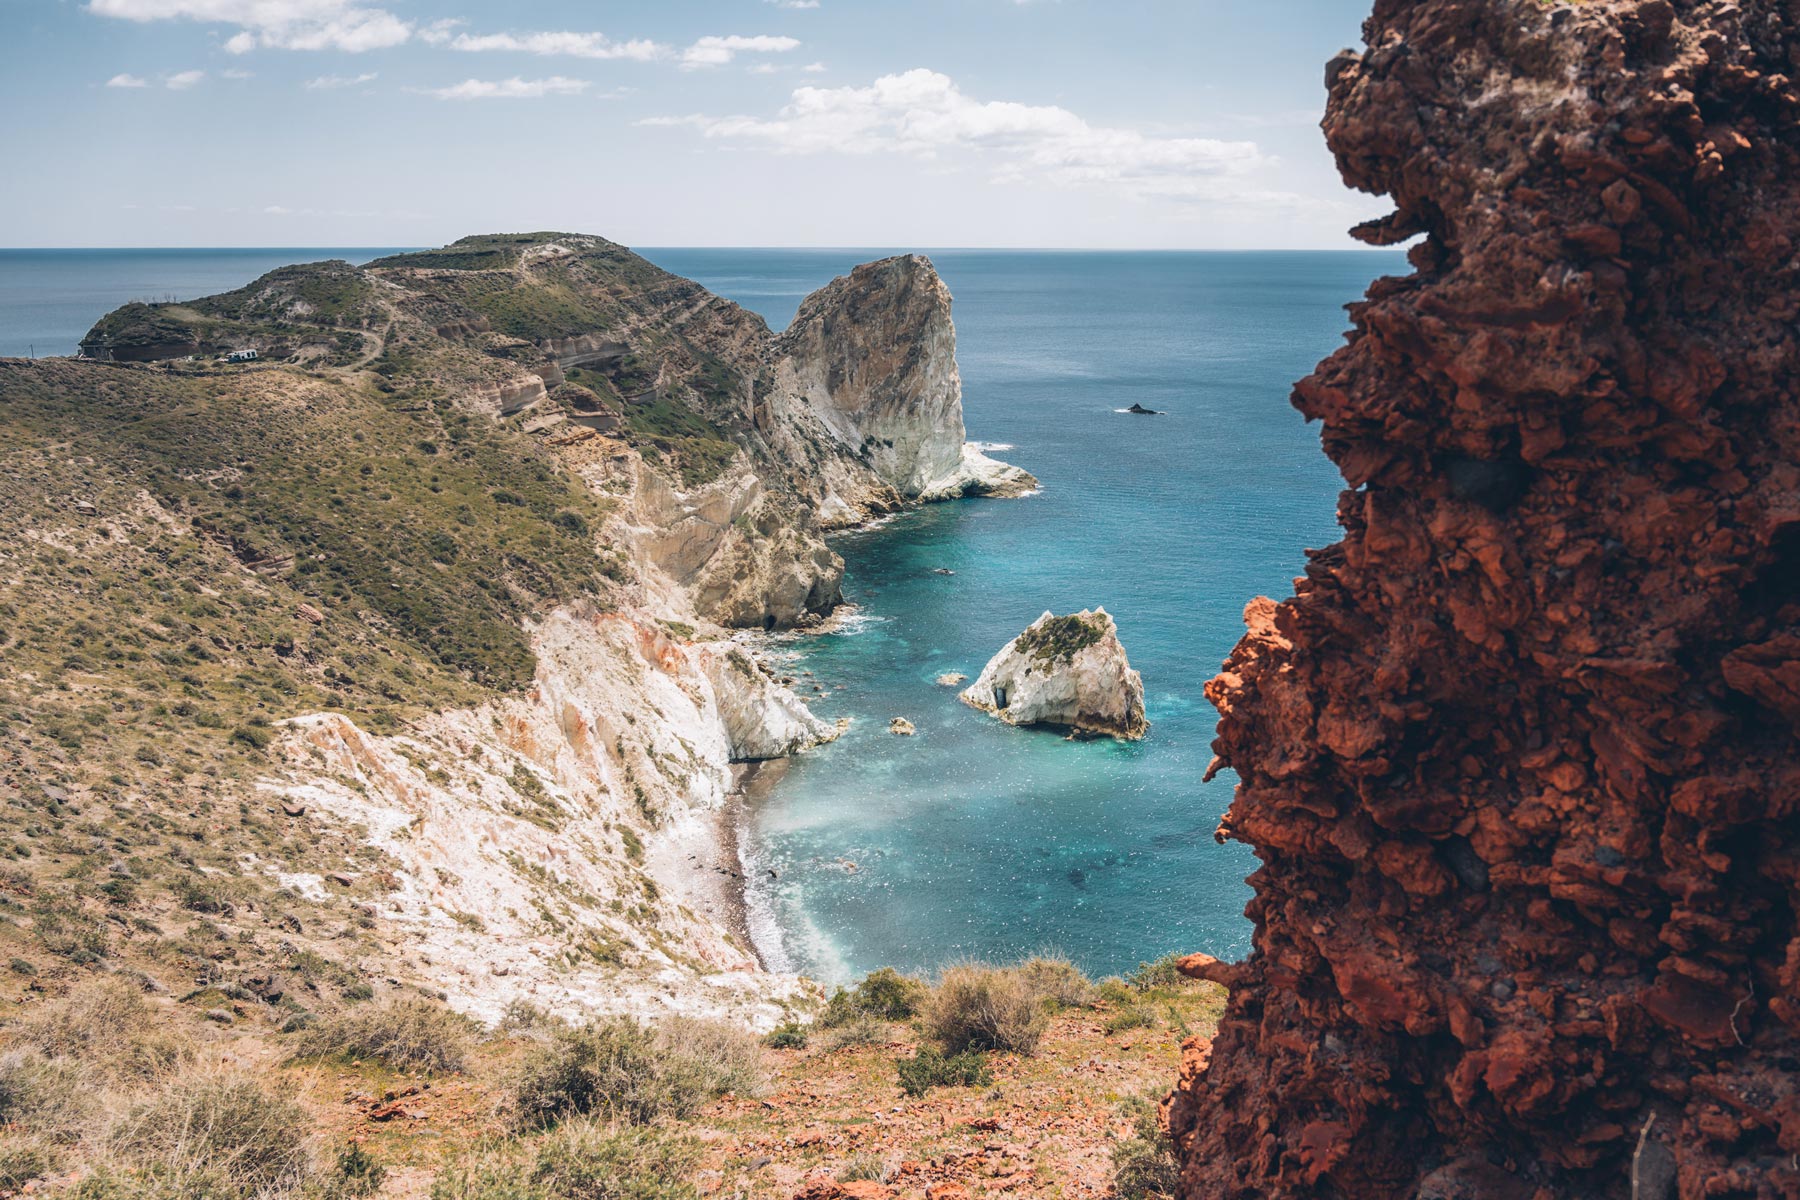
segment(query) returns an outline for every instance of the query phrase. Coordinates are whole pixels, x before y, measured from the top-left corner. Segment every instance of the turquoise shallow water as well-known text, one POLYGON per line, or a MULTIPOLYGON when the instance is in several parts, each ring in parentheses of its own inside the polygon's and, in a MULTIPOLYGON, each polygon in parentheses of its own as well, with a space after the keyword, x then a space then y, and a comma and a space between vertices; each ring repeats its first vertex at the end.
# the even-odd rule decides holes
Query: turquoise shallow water
MULTIPOLYGON (((1210 835, 1230 796, 1231 776, 1202 785, 1215 718, 1201 690, 1239 635, 1242 604, 1256 593, 1285 595, 1308 547, 1332 542, 1338 478, 1286 398, 1291 384, 1337 344, 1347 304, 1378 274, 1405 269, 1400 253, 1097 254, 945 251, 932 256, 954 293, 969 434, 1042 479, 1037 497, 937 505, 837 542, 849 565, 846 594, 862 608, 843 634, 789 640, 795 668, 832 689, 816 710, 856 722, 841 741, 797 758, 760 790, 746 828, 756 935, 770 964, 840 980, 887 963, 919 971, 962 956, 1001 958, 1056 947, 1096 974, 1119 971, 1173 949, 1234 957, 1248 949, 1244 877, 1256 864, 1244 847, 1215 845, 1210 835), (947 670, 971 674, 1045 608, 1063 611, 1106 605, 1145 684, 1153 730, 1142 744, 1082 743, 1004 727, 963 706, 932 679, 947 670), (893 715, 917 724, 913 739, 887 733, 893 715), (1134 401, 1168 413, 1155 418, 1119 414, 1134 401)), ((125 300, 226 291, 280 264, 339 256, 362 262, 388 251, 364 250, 0 251, 0 354, 67 353, 96 318, 125 300)), ((881 251, 651 250, 646 256, 784 324, 806 293, 881 251)))
MULTIPOLYGON (((1256 594, 1286 595, 1308 548, 1333 542, 1338 477, 1287 398, 1291 384, 1338 344, 1344 312, 1375 275, 1404 268, 1398 253, 1104 254, 941 252, 932 256, 954 294, 969 435, 1041 478, 1042 494, 1014 502, 978 500, 934 506, 836 542, 849 567, 845 594, 862 609, 845 634, 791 640, 793 667, 832 690, 815 711, 855 719, 845 738, 795 759, 752 805, 746 836, 757 940, 769 963, 837 981, 885 964, 919 971, 961 957, 1002 958, 1054 947, 1095 973, 1118 972, 1173 949, 1236 957, 1248 950, 1245 878, 1256 862, 1243 846, 1216 846, 1211 834, 1230 797, 1231 775, 1202 785, 1215 719, 1202 689, 1240 634, 1243 603, 1256 594), (933 678, 950 670, 974 676, 992 654, 1046 608, 1061 612, 1104 604, 1145 684, 1152 731, 1141 744, 1085 743, 1004 727, 962 705, 933 678), (912 739, 886 731, 894 715, 916 723, 912 739), (1168 415, 1147 418, 1119 413, 1135 401, 1168 415)), ((649 258, 785 323, 803 294, 873 252, 648 251, 649 258)))

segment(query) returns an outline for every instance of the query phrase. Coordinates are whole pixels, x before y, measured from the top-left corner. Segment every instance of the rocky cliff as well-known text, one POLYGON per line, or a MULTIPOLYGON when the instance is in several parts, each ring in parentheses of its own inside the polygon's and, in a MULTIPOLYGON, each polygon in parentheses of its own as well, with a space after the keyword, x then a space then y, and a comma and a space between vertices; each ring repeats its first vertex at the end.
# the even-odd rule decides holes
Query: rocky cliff
POLYGON ((1132 740, 1142 738, 1148 729, 1141 676, 1130 666, 1112 617, 1102 608, 1059 617, 1047 611, 987 663, 975 682, 959 695, 964 702, 1011 725, 1056 727, 1078 734, 1132 740))
POLYGON ((1196 958, 1188 970, 1230 984, 1230 1009, 1213 1046, 1194 1046, 1168 1113, 1190 1197, 1768 1198, 1800 1196, 1800 742, 1800 431, 1797 245, 1800 241, 1800 12, 1780 2, 1380 0, 1365 28, 1367 51, 1333 60, 1325 130, 1347 182, 1394 198, 1395 214, 1357 232, 1378 245, 1418 236, 1411 277, 1380 281, 1353 311, 1355 333, 1295 393, 1345 477, 1339 545, 1314 553, 1291 600, 1250 604, 1247 634, 1208 691, 1221 713, 1216 752, 1240 784, 1219 832, 1256 848, 1254 954, 1240 966, 1196 958))
MULTIPOLYGON (((839 444, 866 466, 874 481, 908 499, 938 500, 965 495, 1017 496, 1036 488, 1036 480, 1025 472, 988 458, 966 443, 949 291, 925 257, 911 254, 863 265, 807 298, 773 352, 775 393, 817 419, 839 444), (893 326, 917 331, 917 336, 902 344, 870 333, 893 326)), ((826 512, 853 514, 868 506, 869 480, 863 472, 834 472, 826 512)))
POLYGON ((110 313, 82 343, 90 360, 0 361, 0 499, 11 520, 0 546, 0 814, 57 840, 18 886, 63 916, 0 925, 0 942, 27 964, 68 940, 69 912, 94 925, 78 952, 163 969, 150 931, 205 911, 225 949, 198 972, 225 985, 289 961, 328 965, 343 980, 422 989, 490 1021, 516 1000, 550 1010, 723 1011, 769 1025, 805 985, 761 975, 735 907, 734 764, 789 755, 837 734, 776 680, 749 632, 813 624, 838 603, 842 565, 823 532, 928 497, 965 437, 946 291, 925 259, 894 260, 834 284, 806 307, 830 337, 778 340, 759 317, 602 239, 569 233, 478 237, 364 266, 328 262, 280 269, 233 293, 110 313), (114 835, 111 883, 65 831, 81 810, 108 812, 114 835), (828 427, 821 412, 869 409, 881 414, 867 438, 828 427), (169 849, 162 832, 191 825, 196 849, 169 849))

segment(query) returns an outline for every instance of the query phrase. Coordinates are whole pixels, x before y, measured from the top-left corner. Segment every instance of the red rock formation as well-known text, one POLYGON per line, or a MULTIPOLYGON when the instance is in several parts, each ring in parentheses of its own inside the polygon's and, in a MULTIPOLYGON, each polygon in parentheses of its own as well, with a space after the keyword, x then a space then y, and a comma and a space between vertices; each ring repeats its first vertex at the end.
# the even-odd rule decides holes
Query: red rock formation
POLYGON ((1341 544, 1314 554, 1292 600, 1250 604, 1247 635, 1208 692, 1222 713, 1216 750, 1241 783, 1220 831, 1256 847, 1255 954, 1237 967, 1195 959, 1192 969, 1231 986, 1229 1012, 1209 1053, 1196 1046, 1169 1109, 1189 1197, 1800 1198, 1800 338, 1800 4, 1775 0, 1546 3, 1541 0, 1378 0, 1362 53, 1332 62, 1326 133, 1350 184, 1394 197, 1396 214, 1358 232, 1378 245, 1424 233, 1410 278, 1381 280, 1355 310, 1353 337, 1295 392, 1345 476, 1341 544))

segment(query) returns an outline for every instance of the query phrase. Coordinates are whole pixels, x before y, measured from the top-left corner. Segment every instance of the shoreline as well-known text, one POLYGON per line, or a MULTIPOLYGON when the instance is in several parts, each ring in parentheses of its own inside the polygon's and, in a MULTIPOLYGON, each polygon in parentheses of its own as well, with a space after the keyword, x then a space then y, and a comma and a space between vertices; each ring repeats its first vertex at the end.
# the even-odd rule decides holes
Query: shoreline
MULTIPOLYGON (((765 797, 786 772, 789 759, 751 761, 732 764, 733 787, 716 819, 716 833, 721 847, 737 875, 722 879, 727 925, 730 933, 741 941, 762 972, 792 974, 772 968, 762 940, 757 937, 751 901, 751 868, 744 856, 744 840, 751 803, 765 797)), ((774 914, 767 914, 771 922, 774 914)))

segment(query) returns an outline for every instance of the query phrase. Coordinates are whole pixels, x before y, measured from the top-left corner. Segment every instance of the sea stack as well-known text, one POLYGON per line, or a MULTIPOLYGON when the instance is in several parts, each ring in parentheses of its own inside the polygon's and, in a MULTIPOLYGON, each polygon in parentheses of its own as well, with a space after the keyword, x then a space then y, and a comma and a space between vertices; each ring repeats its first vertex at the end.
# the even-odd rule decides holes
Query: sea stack
POLYGON ((974 684, 961 693, 961 700, 1012 725, 1061 727, 1077 734, 1133 740, 1143 737, 1150 725, 1145 717, 1143 685, 1139 673, 1131 668, 1111 617, 1102 607, 1062 617, 1047 611, 989 661, 974 684))

